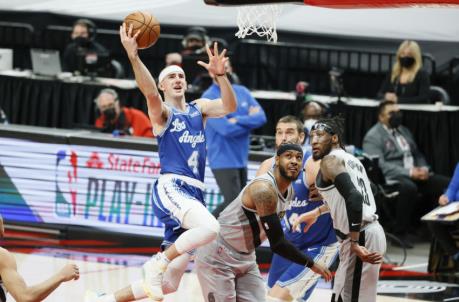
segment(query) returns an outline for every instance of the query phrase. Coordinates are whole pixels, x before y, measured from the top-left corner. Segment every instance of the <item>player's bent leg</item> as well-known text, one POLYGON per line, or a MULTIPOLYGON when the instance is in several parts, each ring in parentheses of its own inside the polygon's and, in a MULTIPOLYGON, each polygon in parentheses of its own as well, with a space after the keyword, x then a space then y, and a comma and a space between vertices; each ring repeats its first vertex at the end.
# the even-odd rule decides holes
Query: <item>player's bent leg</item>
POLYGON ((164 275, 162 286, 163 294, 166 295, 171 293, 176 292, 179 286, 181 278, 183 275, 192 256, 187 253, 185 253, 180 256, 174 259, 168 266, 166 271, 164 275))
POLYGON ((207 302, 236 302, 237 295, 236 294, 235 276, 228 264, 225 261, 229 259, 225 249, 221 248, 217 240, 209 244, 201 247, 197 250, 195 263, 197 276, 199 281, 204 300, 207 302))
POLYGON ((187 252, 209 243, 215 240, 220 230, 220 225, 213 215, 200 203, 196 203, 195 207, 188 210, 184 216, 182 224, 182 227, 188 230, 179 236, 175 243, 175 247, 180 254, 187 252))
POLYGON ((256 259, 252 260, 253 264, 249 265, 249 267, 246 272, 236 278, 236 287, 237 301, 240 302, 265 301, 266 297, 266 289, 265 282, 261 275, 257 264, 255 260, 256 259))
MULTIPOLYGON (((308 268, 291 262, 290 264, 282 275, 278 279, 275 286, 273 286, 269 292, 270 297, 283 299, 289 301, 293 300, 302 301, 307 301, 317 284, 320 276, 308 268)), ((338 254, 338 243, 334 243, 327 246, 317 246, 311 247, 303 251, 307 254, 316 262, 321 263, 328 267, 332 265, 338 254)))

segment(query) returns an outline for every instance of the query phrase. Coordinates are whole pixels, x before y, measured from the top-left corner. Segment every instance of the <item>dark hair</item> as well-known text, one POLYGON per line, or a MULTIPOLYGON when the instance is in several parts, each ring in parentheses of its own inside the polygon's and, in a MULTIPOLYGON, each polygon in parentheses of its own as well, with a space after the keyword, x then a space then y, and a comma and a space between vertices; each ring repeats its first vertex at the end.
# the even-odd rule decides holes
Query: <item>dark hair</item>
POLYGON ((292 123, 296 124, 298 132, 299 133, 304 133, 304 128, 303 124, 300 119, 292 115, 286 115, 288 116, 281 117, 278 121, 276 125, 280 123, 292 123))
POLYGON ((339 144, 342 148, 344 145, 343 137, 344 135, 345 119, 340 115, 339 115, 328 118, 322 118, 316 123, 322 123, 327 125, 332 129, 333 133, 337 135, 338 137, 339 144))
POLYGON ((385 101, 381 101, 378 107, 378 116, 382 114, 382 113, 385 109, 386 107, 391 105, 395 105, 396 103, 392 101, 384 100, 385 101))

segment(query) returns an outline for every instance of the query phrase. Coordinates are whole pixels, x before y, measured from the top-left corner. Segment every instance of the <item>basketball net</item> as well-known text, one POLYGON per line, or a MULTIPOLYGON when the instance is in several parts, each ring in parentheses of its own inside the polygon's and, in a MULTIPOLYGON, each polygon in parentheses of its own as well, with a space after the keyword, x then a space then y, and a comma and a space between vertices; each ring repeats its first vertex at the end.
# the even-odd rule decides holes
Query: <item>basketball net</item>
POLYGON ((282 9, 281 5, 272 4, 268 5, 264 5, 242 6, 237 8, 237 23, 239 30, 235 35, 239 38, 244 38, 253 34, 256 34, 261 37, 266 37, 268 41, 276 43, 277 41, 276 23, 279 15, 282 9))

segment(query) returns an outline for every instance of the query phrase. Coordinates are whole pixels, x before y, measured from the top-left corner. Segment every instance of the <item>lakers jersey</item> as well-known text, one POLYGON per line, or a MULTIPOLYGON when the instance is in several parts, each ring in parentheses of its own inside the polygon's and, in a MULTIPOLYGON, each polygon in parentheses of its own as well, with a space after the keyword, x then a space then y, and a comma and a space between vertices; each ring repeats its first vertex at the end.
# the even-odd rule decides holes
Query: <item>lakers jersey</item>
MULTIPOLYGON (((309 190, 305 178, 306 172, 302 169, 296 181, 292 183, 294 194, 290 209, 286 213, 284 221, 284 231, 286 239, 302 249, 316 245, 328 245, 336 242, 336 236, 332 224, 331 218, 329 214, 321 215, 317 220, 310 228, 307 233, 292 230, 291 225, 296 218, 302 214, 311 211, 320 206, 323 205, 323 201, 309 201, 309 190)), ((303 166, 310 155, 309 151, 305 152, 303 162, 303 166)), ((305 228, 303 224, 301 229, 305 228)))
POLYGON ((240 193, 227 207, 220 215, 218 219, 220 226, 220 235, 226 242, 236 250, 243 253, 248 253, 253 252, 255 248, 259 246, 267 237, 262 226, 258 215, 255 210, 244 207, 242 200, 243 193, 250 184, 259 181, 264 181, 269 183, 277 193, 278 199, 276 212, 281 220, 290 205, 289 202, 293 195, 293 191, 290 185, 288 189, 285 198, 278 189, 274 175, 270 172, 266 173, 255 178, 246 185, 240 193))
POLYGON ((170 110, 169 118, 162 132, 157 135, 161 168, 161 174, 171 173, 191 177, 204 182, 204 176, 206 156, 206 145, 205 141, 203 117, 195 102, 187 105, 187 109, 183 112, 173 107, 166 105, 170 110))
MULTIPOLYGON (((360 161, 352 155, 341 149, 334 149, 329 153, 344 161, 345 168, 350 177, 352 182, 356 188, 363 195, 362 214, 362 222, 372 222, 377 219, 375 202, 368 177, 364 168, 360 161)), ((349 234, 349 225, 345 201, 334 185, 335 184, 326 185, 322 179, 320 172, 317 177, 316 186, 329 208, 331 217, 332 217, 334 228, 345 234, 349 234)))

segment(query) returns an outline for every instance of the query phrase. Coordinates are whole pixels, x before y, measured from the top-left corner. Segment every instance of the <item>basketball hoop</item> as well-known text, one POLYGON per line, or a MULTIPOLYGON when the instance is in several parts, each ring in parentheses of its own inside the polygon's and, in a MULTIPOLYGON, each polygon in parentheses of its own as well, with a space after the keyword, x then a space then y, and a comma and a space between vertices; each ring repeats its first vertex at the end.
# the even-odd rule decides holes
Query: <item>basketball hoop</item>
POLYGON ((237 8, 238 13, 237 16, 237 23, 239 30, 235 35, 239 38, 244 38, 249 35, 256 34, 261 37, 266 37, 268 41, 276 43, 277 39, 276 23, 279 15, 282 9, 281 5, 275 4, 270 4, 268 5, 264 5, 242 6, 237 8))

